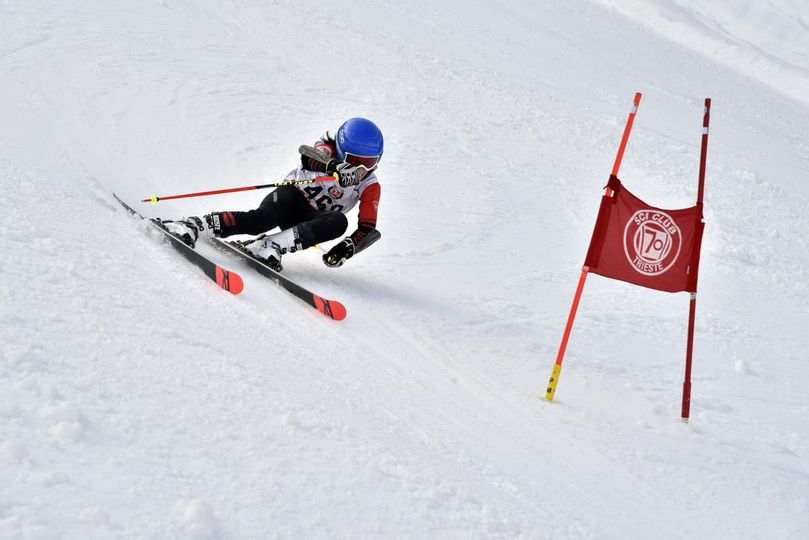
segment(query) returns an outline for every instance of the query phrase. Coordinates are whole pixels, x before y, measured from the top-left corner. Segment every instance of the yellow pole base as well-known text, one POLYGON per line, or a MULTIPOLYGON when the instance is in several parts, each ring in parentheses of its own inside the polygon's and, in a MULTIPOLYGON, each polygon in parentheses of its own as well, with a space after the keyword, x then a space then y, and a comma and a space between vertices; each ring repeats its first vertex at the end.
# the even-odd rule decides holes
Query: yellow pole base
POLYGON ((554 364, 546 392, 545 397, 547 401, 552 401, 555 393, 562 366, 559 364, 554 364))

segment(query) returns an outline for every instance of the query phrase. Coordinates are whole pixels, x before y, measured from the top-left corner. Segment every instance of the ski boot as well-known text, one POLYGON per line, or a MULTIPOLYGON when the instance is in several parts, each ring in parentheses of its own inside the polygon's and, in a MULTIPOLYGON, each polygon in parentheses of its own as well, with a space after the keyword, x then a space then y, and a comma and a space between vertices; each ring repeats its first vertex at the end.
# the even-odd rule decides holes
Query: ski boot
POLYGON ((272 235, 265 235, 241 246, 255 258, 263 262, 277 272, 281 272, 283 268, 281 262, 281 256, 287 253, 292 253, 302 248, 297 227, 293 227, 272 235))
POLYGON ((194 248, 196 243, 200 238, 205 239, 221 235, 221 228, 216 228, 215 225, 219 220, 213 220, 211 214, 200 217, 192 216, 176 221, 156 219, 156 221, 173 234, 183 240, 189 247, 194 248))

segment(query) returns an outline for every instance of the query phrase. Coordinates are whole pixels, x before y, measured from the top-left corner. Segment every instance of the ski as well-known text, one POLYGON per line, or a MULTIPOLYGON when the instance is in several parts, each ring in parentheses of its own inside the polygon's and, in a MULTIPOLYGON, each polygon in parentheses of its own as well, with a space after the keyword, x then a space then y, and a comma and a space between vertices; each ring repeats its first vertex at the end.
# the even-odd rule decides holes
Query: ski
POLYGON ((219 250, 230 255, 238 257, 262 275, 274 281, 287 291, 305 302, 326 316, 338 321, 346 319, 347 311, 343 304, 337 301, 323 298, 290 280, 250 254, 236 243, 224 241, 218 238, 212 238, 208 240, 219 250))
POLYGON ((183 240, 168 231, 159 221, 146 218, 113 193, 113 197, 133 216, 147 221, 164 235, 168 239, 171 246, 188 260, 200 268, 208 278, 215 282, 221 288, 235 295, 241 293, 243 289, 243 281, 240 275, 235 272, 224 269, 186 244, 183 240))

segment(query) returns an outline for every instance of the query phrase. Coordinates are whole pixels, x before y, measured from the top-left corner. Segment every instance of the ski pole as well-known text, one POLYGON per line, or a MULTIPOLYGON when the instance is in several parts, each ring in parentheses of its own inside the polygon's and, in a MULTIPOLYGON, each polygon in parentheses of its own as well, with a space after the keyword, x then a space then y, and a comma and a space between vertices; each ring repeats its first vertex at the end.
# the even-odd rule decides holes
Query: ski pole
POLYGON ((174 199, 206 196, 227 193, 261 189, 291 185, 296 185, 323 182, 332 181, 336 180, 334 176, 323 176, 310 179, 296 180, 291 180, 265 184, 259 185, 249 186, 191 193, 163 196, 153 195, 149 198, 141 200, 141 202, 150 202, 155 205, 158 201, 174 199))

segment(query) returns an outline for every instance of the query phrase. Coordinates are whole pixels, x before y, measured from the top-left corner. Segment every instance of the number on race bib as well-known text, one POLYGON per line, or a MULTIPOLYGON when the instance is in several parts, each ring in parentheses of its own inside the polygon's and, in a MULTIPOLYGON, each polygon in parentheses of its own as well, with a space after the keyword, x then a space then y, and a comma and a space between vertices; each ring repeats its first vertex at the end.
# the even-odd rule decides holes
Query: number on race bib
POLYGON ((329 210, 338 212, 342 212, 344 206, 339 204, 332 205, 333 201, 332 198, 325 194, 318 198, 317 196, 325 189, 321 186, 309 186, 303 189, 308 197, 317 204, 319 210, 324 211, 329 210))

